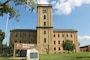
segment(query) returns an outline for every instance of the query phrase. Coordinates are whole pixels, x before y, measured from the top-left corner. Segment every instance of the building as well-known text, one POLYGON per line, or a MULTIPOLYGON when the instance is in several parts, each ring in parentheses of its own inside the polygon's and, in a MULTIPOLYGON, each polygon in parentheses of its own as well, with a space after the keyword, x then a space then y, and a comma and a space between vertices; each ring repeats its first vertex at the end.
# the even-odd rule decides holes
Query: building
POLYGON ((78 52, 79 51, 78 40, 77 35, 77 31, 73 29, 53 29, 52 16, 52 5, 50 4, 40 4, 37 6, 38 14, 38 20, 36 30, 34 29, 14 29, 10 31, 10 45, 16 43, 14 42, 19 43, 23 43, 36 44, 36 48, 37 48, 40 54, 44 54, 51 53, 49 54, 57 53, 61 53, 65 52, 63 49, 62 44, 66 39, 71 40, 72 40, 76 47, 75 52, 78 52))
POLYGON ((88 45, 80 47, 80 51, 85 52, 90 52, 90 45, 88 45))

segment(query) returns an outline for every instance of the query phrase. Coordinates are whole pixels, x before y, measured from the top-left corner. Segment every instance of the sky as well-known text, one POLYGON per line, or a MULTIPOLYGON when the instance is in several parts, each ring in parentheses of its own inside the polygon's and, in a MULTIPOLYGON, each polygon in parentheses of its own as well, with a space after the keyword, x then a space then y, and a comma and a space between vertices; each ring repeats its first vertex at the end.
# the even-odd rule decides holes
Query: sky
MULTIPOLYGON (((53 19, 52 22, 53 20, 53 25, 54 29, 74 29, 78 31, 78 40, 80 44, 80 46, 89 45, 90 45, 90 0, 38 0, 38 3, 41 4, 52 4, 53 8, 52 7, 53 11, 53 16, 52 14, 53 19)), ((0 29, 2 29, 2 31, 6 32, 6 37, 4 41, 4 43, 8 43, 7 44, 9 43, 10 34, 10 30, 15 29, 36 29, 37 23, 37 10, 35 10, 35 11, 31 13, 28 9, 28 8, 26 9, 22 7, 24 6, 19 6, 14 8, 21 10, 20 11, 21 16, 19 18, 19 22, 16 21, 15 18, 9 20, 8 18, 8 14, 4 14, 4 16, 0 16, 0 29), (8 25, 7 23, 8 21, 8 25)), ((13 6, 14 6, 12 1, 11 4, 13 6)))

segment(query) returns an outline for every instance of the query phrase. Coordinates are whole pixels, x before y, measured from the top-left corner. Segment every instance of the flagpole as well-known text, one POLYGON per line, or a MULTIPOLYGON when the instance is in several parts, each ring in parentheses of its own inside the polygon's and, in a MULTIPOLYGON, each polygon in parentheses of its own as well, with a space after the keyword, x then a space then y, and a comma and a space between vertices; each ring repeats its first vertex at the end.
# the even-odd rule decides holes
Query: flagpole
POLYGON ((6 39, 7 41, 7 32, 8 26, 9 16, 9 12, 7 15, 6 23, 5 34, 5 39, 6 43, 7 43, 6 39))

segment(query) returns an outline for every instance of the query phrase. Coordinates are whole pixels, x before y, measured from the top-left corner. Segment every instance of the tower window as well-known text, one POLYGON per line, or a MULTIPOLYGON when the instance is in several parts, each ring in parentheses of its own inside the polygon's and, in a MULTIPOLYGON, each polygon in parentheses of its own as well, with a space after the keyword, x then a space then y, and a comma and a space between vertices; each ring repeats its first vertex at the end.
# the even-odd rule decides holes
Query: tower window
POLYGON ((44 34, 46 34, 46 31, 44 31, 44 34))
POLYGON ((46 22, 44 22, 44 26, 46 26, 46 22))
POLYGON ((46 38, 44 38, 44 43, 46 43, 46 38))
POLYGON ((43 9, 43 13, 47 13, 47 10, 45 9, 43 9))
POLYGON ((43 18, 46 19, 46 15, 45 14, 43 18))

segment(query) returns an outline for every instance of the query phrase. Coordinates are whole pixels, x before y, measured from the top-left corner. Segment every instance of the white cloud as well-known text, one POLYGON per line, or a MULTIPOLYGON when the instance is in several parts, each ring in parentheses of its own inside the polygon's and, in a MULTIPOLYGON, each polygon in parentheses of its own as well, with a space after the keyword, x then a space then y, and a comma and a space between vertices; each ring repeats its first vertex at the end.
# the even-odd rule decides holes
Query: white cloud
POLYGON ((75 7, 79 7, 83 5, 84 4, 90 4, 90 0, 60 0, 56 1, 54 0, 54 6, 55 12, 53 13, 60 15, 64 14, 67 15, 71 13, 74 9, 75 7))
POLYGON ((56 3, 55 8, 55 10, 56 8, 55 13, 61 15, 62 14, 66 14, 66 15, 71 13, 72 10, 70 5, 69 2, 65 2, 61 1, 58 3, 56 3), (61 3, 60 4, 60 2, 61 2, 61 3))
POLYGON ((90 45, 90 36, 78 36, 78 40, 80 44, 80 46, 83 46, 90 45))
POLYGON ((78 40, 90 40, 90 36, 78 36, 78 40))

